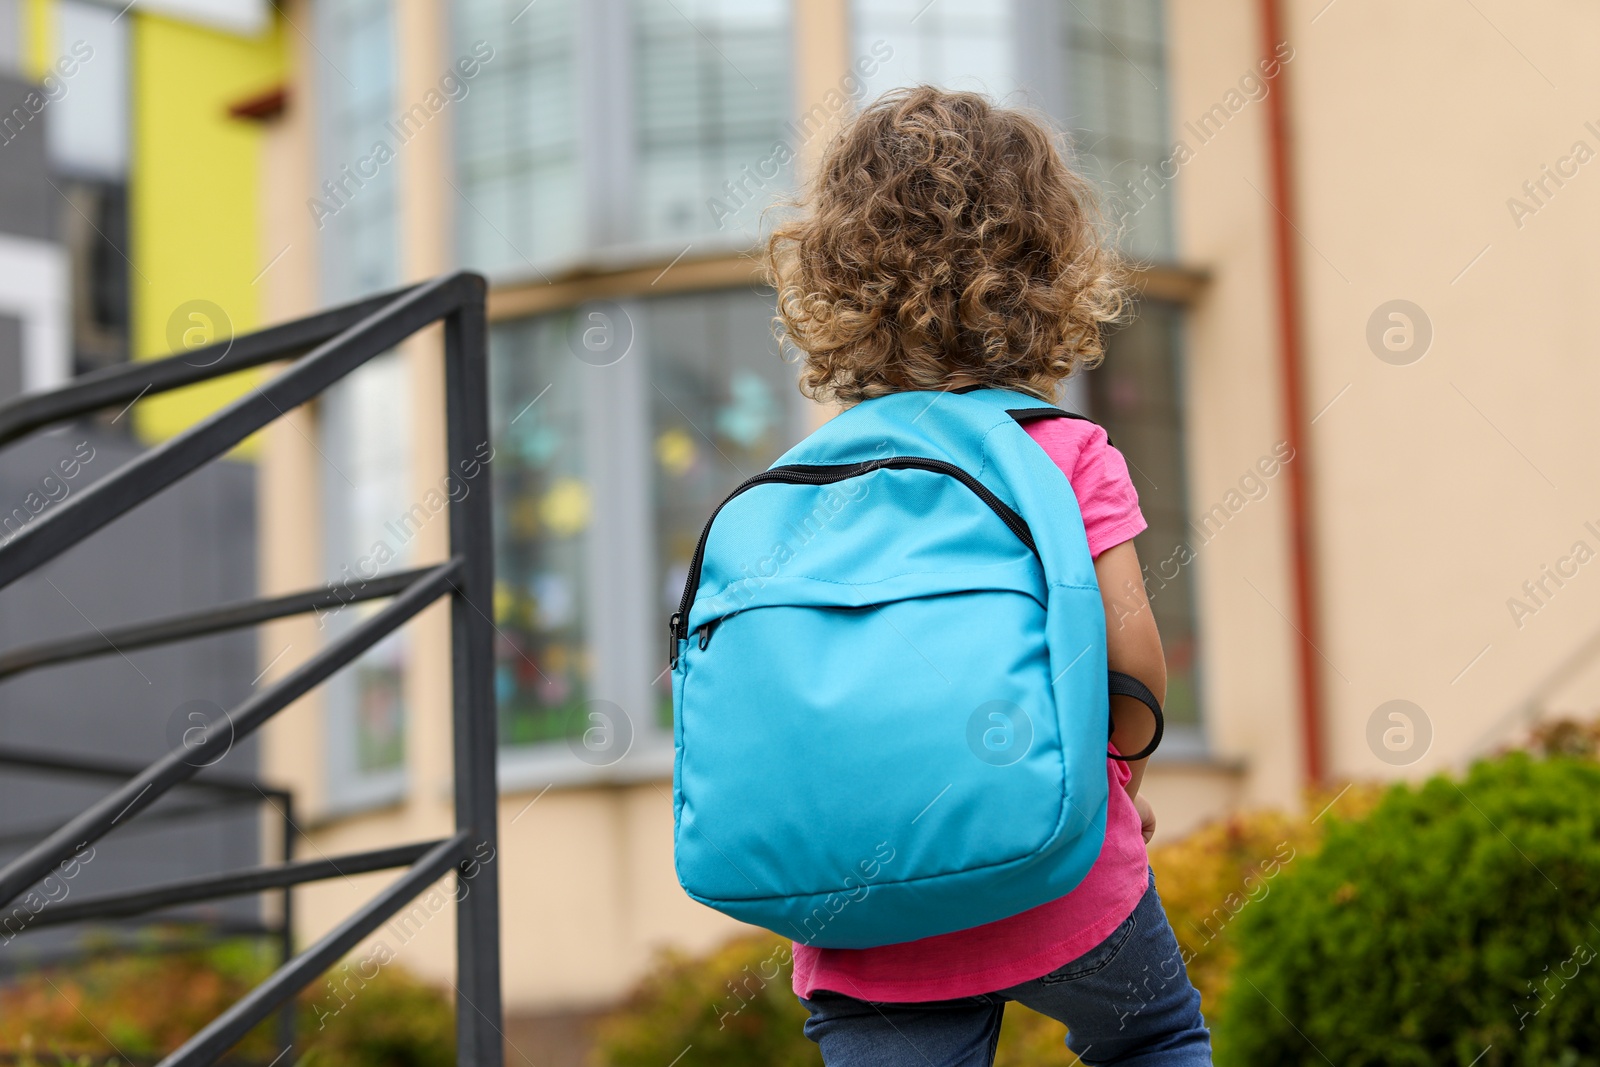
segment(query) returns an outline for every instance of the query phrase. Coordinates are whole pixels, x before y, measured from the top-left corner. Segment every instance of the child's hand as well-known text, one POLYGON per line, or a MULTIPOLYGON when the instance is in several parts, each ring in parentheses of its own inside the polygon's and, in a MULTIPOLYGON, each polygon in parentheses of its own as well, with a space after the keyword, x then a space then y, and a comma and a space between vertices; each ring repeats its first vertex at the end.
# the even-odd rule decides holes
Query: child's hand
POLYGON ((1156 817, 1152 807, 1144 797, 1136 795, 1133 799, 1135 807, 1141 819, 1141 830, 1144 841, 1148 844, 1152 838, 1155 831, 1156 817))

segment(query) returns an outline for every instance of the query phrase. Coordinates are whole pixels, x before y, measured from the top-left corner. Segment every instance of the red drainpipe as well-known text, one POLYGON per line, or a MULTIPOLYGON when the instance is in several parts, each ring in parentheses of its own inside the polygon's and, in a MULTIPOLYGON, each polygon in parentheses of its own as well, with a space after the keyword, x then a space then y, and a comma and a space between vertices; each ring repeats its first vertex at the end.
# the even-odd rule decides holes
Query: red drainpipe
MULTIPOLYGON (((1317 604, 1311 552, 1312 523, 1310 513, 1309 461, 1304 444, 1303 321, 1295 245, 1295 220, 1286 77, 1283 64, 1279 63, 1266 97, 1268 130, 1269 194, 1275 209, 1268 209, 1272 228, 1279 333, 1278 348, 1285 439, 1295 458, 1285 466, 1288 491, 1294 622, 1300 639, 1296 647, 1299 682, 1304 777, 1310 785, 1323 782, 1325 771, 1321 674, 1317 604)), ((1278 0, 1259 0, 1264 59, 1276 62, 1275 51, 1283 39, 1278 0)))

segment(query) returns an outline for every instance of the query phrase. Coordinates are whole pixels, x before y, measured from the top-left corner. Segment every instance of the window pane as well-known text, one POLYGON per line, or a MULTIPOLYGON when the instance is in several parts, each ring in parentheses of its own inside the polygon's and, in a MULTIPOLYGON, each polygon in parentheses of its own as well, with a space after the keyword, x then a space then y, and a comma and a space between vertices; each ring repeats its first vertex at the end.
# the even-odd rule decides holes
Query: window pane
POLYGON ((1189 530, 1183 446, 1183 419, 1180 341, 1181 309, 1158 301, 1141 301, 1135 321, 1109 337, 1106 363, 1087 376, 1092 414, 1103 426, 1127 460, 1149 528, 1134 541, 1146 573, 1146 588, 1165 649, 1169 675, 1166 714, 1169 724, 1195 726, 1199 721, 1192 551, 1196 548, 1189 530))
POLYGON ((573 0, 463 0, 455 6, 457 52, 466 55, 481 41, 493 47, 493 55, 468 84, 468 95, 454 106, 457 198, 454 207, 461 261, 467 267, 500 276, 530 274, 542 266, 574 256, 583 248, 585 204, 579 168, 577 99, 575 94, 577 5, 573 0))
POLYGON ((643 241, 685 240, 704 235, 754 235, 762 207, 791 187, 793 176, 787 151, 774 151, 779 140, 793 148, 785 125, 789 117, 789 63, 788 3, 778 0, 633 0, 634 56, 638 237, 643 241))
POLYGON ((1013 41, 1014 31, 1010 5, 984 0, 884 0, 855 0, 855 55, 866 55, 875 41, 887 42, 894 54, 866 83, 869 100, 894 87, 931 84, 954 90, 982 92, 1002 100, 1018 87, 1013 41))
POLYGON ((325 299, 340 303, 397 284, 398 251, 395 146, 386 124, 394 115, 394 27, 389 0, 329 0, 316 6, 319 65, 319 170, 322 178, 311 205, 322 239, 322 286, 325 299))
POLYGON ((80 177, 122 182, 127 178, 129 146, 129 28, 134 20, 121 18, 121 11, 65 0, 55 6, 55 41, 60 49, 88 47, 92 60, 81 63, 58 99, 52 100, 52 111, 44 129, 53 169, 80 177))
POLYGON ((580 713, 591 679, 585 568, 592 500, 584 455, 582 365, 566 345, 571 312, 496 327, 491 336, 491 425, 496 451, 490 467, 493 472, 496 567, 496 685, 501 744, 524 745, 580 733, 587 724, 580 713))
POLYGON ((1167 76, 1160 0, 1069 0, 1063 7, 1064 25, 1060 59, 1068 74, 1067 124, 1074 132, 1081 166, 1106 189, 1113 216, 1125 225, 1124 244, 1135 256, 1172 260, 1174 253, 1171 181, 1160 173, 1171 146, 1166 113, 1167 76))
MULTIPOLYGON (((715 506, 744 479, 764 469, 803 435, 803 408, 796 387, 797 369, 782 360, 771 333, 772 297, 770 293, 731 292, 659 299, 646 305, 652 408, 651 414, 657 571, 662 618, 676 610, 688 573, 688 565, 703 526, 715 506)), ((662 722, 670 722, 670 680, 657 680, 662 722)))
MULTIPOLYGON (((321 404, 328 581, 358 588, 363 581, 408 566, 412 543, 424 523, 445 520, 411 499, 407 455, 410 432, 410 408, 405 365, 396 353, 379 356, 330 390, 321 404)), ((400 770, 403 766, 405 709, 403 687, 408 638, 403 630, 390 635, 328 683, 332 780, 329 787, 339 801, 360 799, 363 778, 400 770)), ((324 616, 327 639, 337 638, 380 609, 382 603, 365 602, 346 605, 324 616)))

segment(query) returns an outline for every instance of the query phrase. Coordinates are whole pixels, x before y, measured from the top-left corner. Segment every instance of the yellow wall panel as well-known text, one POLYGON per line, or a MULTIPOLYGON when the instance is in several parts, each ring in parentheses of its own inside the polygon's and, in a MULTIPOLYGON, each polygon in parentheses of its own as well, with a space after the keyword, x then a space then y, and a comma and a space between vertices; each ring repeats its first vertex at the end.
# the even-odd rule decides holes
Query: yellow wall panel
POLYGON ((57 56, 54 39, 54 14, 55 0, 24 0, 22 15, 23 20, 21 58, 24 71, 28 77, 36 80, 40 78, 57 56))
MULTIPOLYGON (((256 122, 230 117, 229 106, 280 85, 286 71, 281 23, 256 39, 242 38, 151 15, 136 15, 132 36, 133 148, 130 181, 134 358, 147 359, 166 355, 182 344, 254 330, 260 322, 258 275, 267 261, 259 223, 262 130, 256 122)), ((136 426, 147 441, 167 438, 244 393, 258 378, 254 371, 151 399, 136 406, 136 426)))

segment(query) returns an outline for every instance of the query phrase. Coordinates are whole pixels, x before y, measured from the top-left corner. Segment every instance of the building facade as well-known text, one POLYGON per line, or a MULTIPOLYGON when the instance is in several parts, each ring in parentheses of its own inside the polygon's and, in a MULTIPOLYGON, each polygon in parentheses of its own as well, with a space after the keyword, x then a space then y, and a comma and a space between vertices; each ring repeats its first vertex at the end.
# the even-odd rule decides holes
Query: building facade
MULTIPOLYGON (((769 206, 793 189, 833 129, 860 103, 894 86, 933 81, 1037 109, 1071 135, 1079 165, 1102 184, 1141 289, 1135 320, 1111 336, 1106 364, 1069 385, 1066 402, 1103 422, 1128 459, 1151 529, 1137 542, 1169 656, 1171 732, 1146 784, 1167 836, 1244 806, 1297 806, 1312 782, 1429 774, 1510 742, 1538 715, 1593 708, 1595 590, 1579 576, 1598 547, 1594 454, 1577 436, 1597 374, 1577 296, 1593 267, 1577 228, 1595 211, 1572 140, 1599 143, 1578 103, 1588 68, 1553 29, 1530 61, 1489 28, 1432 3, 1402 12, 1354 0, 1318 11, 1273 3, 837 0, 539 0, 302 0, 284 5, 287 108, 266 127, 261 258, 269 321, 458 268, 490 277, 506 1001, 529 1035, 615 1002, 663 945, 704 950, 738 927, 683 897, 672 876, 670 715, 662 631, 702 521, 734 483, 762 468, 827 414, 802 399, 769 329, 773 303, 749 257, 769 206), (1434 104, 1444 83, 1473 95, 1476 118, 1434 104), (1454 51, 1430 45, 1442 25, 1454 51)), ((318 407, 290 413, 261 453, 263 592, 436 560, 443 550, 439 339, 423 336, 355 373, 318 407)), ((447 620, 437 607, 268 728, 263 762, 317 813, 307 832, 326 853, 444 831, 449 805, 447 620)), ((449 916, 378 934, 407 966, 442 980, 450 974, 449 916)), ((277 624, 261 640, 261 662, 283 672, 351 617, 277 624)), ((382 881, 375 875, 306 888, 302 931, 314 936, 382 881)))
MULTIPOLYGON (((280 54, 262 3, 99 4, 69 0, 0 1, 0 404, 133 359, 166 355, 256 324, 259 126, 229 106, 281 81, 280 54)), ((6 670, 0 682, 0 859, 12 860, 105 792, 105 781, 168 752, 191 729, 247 697, 257 671, 252 635, 232 632, 177 646, 94 659, 72 669, 6 670), (53 764, 77 761, 77 773, 53 764)), ((0 592, 0 646, 8 655, 38 643, 247 598, 255 591, 255 477, 249 462, 213 463, 105 531, 0 592)), ((245 387, 236 381, 52 428, 11 444, 0 454, 0 543, 245 387)), ((71 891, 96 895, 253 865, 278 831, 261 832, 259 795, 228 806, 212 790, 186 790, 201 803, 164 805, 100 843, 71 891)), ((149 943, 137 920, 82 927, 35 927, 33 895, 0 913, 0 978, 95 945, 149 943)), ((268 934, 253 900, 168 911, 161 919, 201 920, 212 932, 268 934)), ((258 740, 243 739, 227 753, 230 772, 246 777, 256 769, 258 740)))

